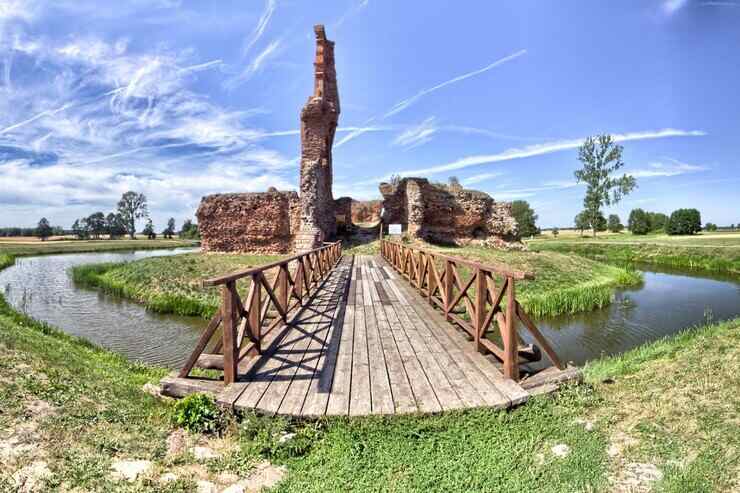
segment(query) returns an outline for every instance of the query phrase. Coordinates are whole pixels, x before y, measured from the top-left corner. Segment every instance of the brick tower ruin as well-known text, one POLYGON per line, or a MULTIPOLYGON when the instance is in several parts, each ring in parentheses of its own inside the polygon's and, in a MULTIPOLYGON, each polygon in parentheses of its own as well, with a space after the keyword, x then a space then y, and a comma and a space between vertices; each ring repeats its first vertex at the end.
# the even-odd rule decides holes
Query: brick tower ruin
POLYGON ((314 26, 316 39, 315 72, 314 93, 308 99, 301 113, 301 160, 300 183, 301 219, 299 232, 295 240, 295 251, 304 251, 321 246, 323 241, 334 237, 336 233, 335 205, 332 194, 332 148, 340 112, 340 107, 334 58, 334 42, 327 39, 323 25, 314 26))

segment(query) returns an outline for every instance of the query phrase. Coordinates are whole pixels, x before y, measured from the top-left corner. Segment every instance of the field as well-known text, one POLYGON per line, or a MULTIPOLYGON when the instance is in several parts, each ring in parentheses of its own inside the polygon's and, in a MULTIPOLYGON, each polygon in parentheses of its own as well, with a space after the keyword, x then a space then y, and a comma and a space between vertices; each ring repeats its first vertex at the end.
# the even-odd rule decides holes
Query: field
MULTIPOLYGON (((218 308, 220 303, 220 291, 216 288, 201 288, 201 281, 206 278, 270 263, 282 257, 277 256, 255 255, 228 255, 193 253, 175 256, 150 258, 128 263, 86 265, 73 268, 73 278, 78 284, 101 288, 107 292, 143 303, 151 310, 163 313, 172 313, 210 318, 218 308)), ((244 295, 248 288, 248 280, 240 280, 237 284, 237 289, 244 295)))
POLYGON ((222 487, 248 476, 258 462, 287 466, 287 477, 277 486, 277 492, 373 491, 506 491, 535 489, 545 492, 600 491, 640 491, 651 486, 660 491, 730 491, 740 486, 740 431, 736 420, 740 404, 738 363, 740 356, 740 320, 693 330, 620 356, 593 363, 585 369, 587 384, 564 389, 558 395, 539 397, 512 411, 476 410, 421 417, 343 419, 297 422, 246 415, 239 421, 226 415, 223 436, 178 432, 170 420, 174 403, 157 399, 142 391, 144 383, 156 383, 165 370, 127 363, 124 359, 28 319, 0 302, 0 430, 0 448, 7 459, 0 471, 0 491, 13 490, 18 477, 34 477, 48 491, 195 491, 197 481, 210 481, 222 487), (142 477, 131 483, 114 479, 110 469, 115 460, 150 460, 142 477), (174 474, 176 480, 164 483, 164 474, 174 474))
POLYGON ((0 255, 21 256, 66 253, 75 253, 105 251, 123 251, 171 248, 195 246, 196 242, 188 240, 169 240, 161 239, 153 240, 141 239, 131 240, 127 239, 115 240, 76 240, 42 241, 31 238, 0 238, 0 255))
POLYGON ((567 253, 574 253, 598 260, 620 263, 640 262, 673 267, 696 269, 740 275, 740 233, 732 233, 704 233, 693 236, 669 236, 664 234, 639 236, 627 233, 598 236, 594 238, 576 235, 559 235, 557 239, 537 239, 528 241, 529 248, 536 251, 553 251, 567 253))

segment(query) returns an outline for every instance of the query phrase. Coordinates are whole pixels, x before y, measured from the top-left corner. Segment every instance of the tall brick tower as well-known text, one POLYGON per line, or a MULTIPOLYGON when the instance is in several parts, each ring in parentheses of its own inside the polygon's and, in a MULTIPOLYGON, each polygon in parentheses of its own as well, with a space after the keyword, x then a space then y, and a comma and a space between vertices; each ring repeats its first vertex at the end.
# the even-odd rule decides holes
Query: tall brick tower
POLYGON ((321 246, 322 242, 333 238, 336 233, 336 223, 332 190, 332 148, 340 110, 334 58, 334 41, 327 40, 323 24, 314 27, 316 39, 315 72, 314 93, 308 99, 301 113, 301 164, 300 181, 301 225, 295 241, 296 251, 303 251, 321 246))

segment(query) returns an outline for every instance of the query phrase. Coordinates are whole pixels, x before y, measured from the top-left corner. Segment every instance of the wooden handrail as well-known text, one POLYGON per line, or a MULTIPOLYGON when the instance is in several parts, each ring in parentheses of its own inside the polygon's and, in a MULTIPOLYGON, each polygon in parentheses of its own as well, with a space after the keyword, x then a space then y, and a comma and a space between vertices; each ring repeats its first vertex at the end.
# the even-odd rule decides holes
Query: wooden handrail
POLYGON ((512 270, 500 264, 487 265, 381 239, 381 254, 409 283, 426 297, 429 303, 443 311, 446 319, 466 331, 473 340, 477 350, 491 353, 503 363, 504 376, 519 381, 519 363, 539 359, 540 353, 536 346, 520 347, 516 324, 519 319, 554 365, 560 369, 564 368, 556 353, 517 301, 515 285, 517 280, 534 279, 534 273, 512 270), (503 348, 485 336, 494 323, 498 326, 503 348), (471 276, 466 282, 459 271, 460 266, 470 269, 471 276), (501 277, 500 287, 496 286, 496 276, 501 277))
POLYGON ((238 377, 238 364, 247 357, 261 354, 263 338, 281 324, 289 323, 289 315, 316 291, 318 287, 329 275, 342 258, 341 242, 334 242, 304 253, 264 265, 201 281, 203 286, 221 286, 221 306, 201 335, 195 349, 179 373, 180 378, 188 377, 194 367, 222 370, 224 384, 234 383, 238 377), (251 281, 247 295, 243 300, 236 288, 237 281, 246 278, 251 281), (212 346, 209 352, 204 352, 220 325, 223 333, 212 346), (268 281, 267 271, 277 270, 272 283, 268 281), (270 313, 276 314, 272 319, 270 313))
POLYGON ((452 261, 459 265, 463 265, 474 270, 480 269, 487 272, 507 277, 511 277, 517 280, 533 280, 535 277, 534 273, 527 271, 523 271, 513 270, 502 264, 495 262, 488 262, 485 264, 454 256, 444 254, 430 250, 417 247, 413 247, 400 243, 387 240, 381 240, 387 244, 394 245, 417 252, 422 252, 437 259, 452 261))
POLYGON ((212 278, 201 281, 202 287, 210 287, 224 284, 231 281, 235 281, 250 276, 256 272, 265 271, 275 267, 285 265, 320 251, 332 248, 342 242, 338 241, 333 243, 325 243, 322 247, 287 258, 283 259, 267 264, 240 271, 235 272, 212 278))

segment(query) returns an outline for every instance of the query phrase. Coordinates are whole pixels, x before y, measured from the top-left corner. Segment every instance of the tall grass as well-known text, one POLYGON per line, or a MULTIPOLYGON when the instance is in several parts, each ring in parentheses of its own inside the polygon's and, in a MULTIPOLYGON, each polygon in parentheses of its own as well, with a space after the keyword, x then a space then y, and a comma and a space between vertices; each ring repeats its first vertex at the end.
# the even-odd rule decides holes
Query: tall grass
POLYGON ((5 254, 0 254, 0 270, 4 269, 14 264, 15 262, 15 258, 13 255, 5 254))
POLYGON ((164 292, 156 292, 150 289, 121 280, 106 274, 127 264, 128 263, 103 263, 72 267, 72 280, 79 286, 96 288, 108 294, 140 302, 149 310, 160 313, 168 313, 185 316, 193 316, 205 318, 211 318, 220 307, 216 298, 197 298, 183 294, 164 292))
POLYGON ((614 296, 614 289, 638 284, 643 280, 640 272, 631 269, 615 267, 613 276, 600 276, 592 281, 565 288, 537 293, 531 292, 520 295, 520 302, 527 312, 532 316, 541 318, 563 314, 570 314, 600 309, 610 304, 614 296))

